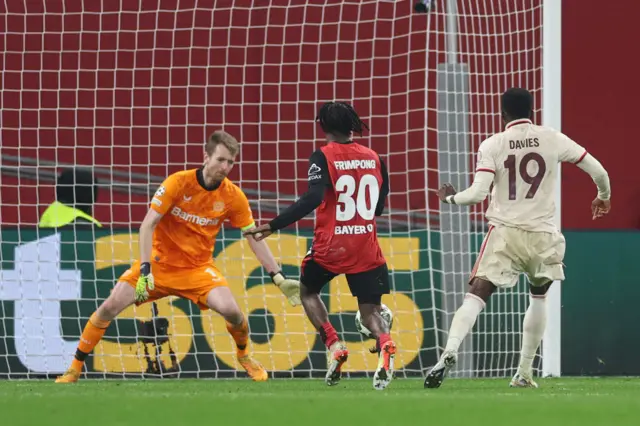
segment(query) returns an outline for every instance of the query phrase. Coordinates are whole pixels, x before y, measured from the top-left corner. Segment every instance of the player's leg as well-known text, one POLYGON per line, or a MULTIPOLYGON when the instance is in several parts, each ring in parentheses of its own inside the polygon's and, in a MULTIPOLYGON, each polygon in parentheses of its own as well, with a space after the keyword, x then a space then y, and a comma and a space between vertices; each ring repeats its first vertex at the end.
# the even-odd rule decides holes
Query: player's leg
POLYGON ((127 282, 119 281, 110 295, 99 307, 92 315, 89 319, 83 330, 74 358, 70 367, 64 374, 56 379, 56 383, 72 383, 78 380, 83 368, 85 360, 102 338, 111 321, 126 308, 135 302, 135 289, 127 282))
POLYGON ((456 311, 451 324, 445 349, 436 365, 430 370, 425 379, 424 388, 439 388, 450 369, 457 364, 458 350, 462 342, 474 326, 478 316, 485 306, 487 301, 496 288, 492 282, 482 278, 476 277, 471 280, 471 288, 465 297, 462 306, 456 311))
POLYGON ((206 305, 211 309, 220 314, 225 320, 228 331, 236 343, 237 353, 237 359, 240 364, 254 381, 266 381, 268 378, 268 374, 262 365, 251 356, 248 349, 249 335, 248 323, 229 287, 225 285, 218 285, 209 291, 206 297, 206 305))
POLYGON ((520 267, 516 260, 518 246, 514 246, 509 242, 519 236, 511 236, 509 229, 491 227, 486 235, 471 275, 470 290, 465 296, 463 303, 455 314, 450 327, 448 338, 445 348, 438 362, 428 373, 424 383, 425 388, 438 388, 442 383, 448 372, 457 362, 458 350, 462 342, 474 326, 478 316, 485 306, 488 299, 498 287, 503 288, 513 287, 517 283, 520 267))
POLYGON ((395 356, 397 349, 395 342, 391 339, 389 327, 381 315, 381 304, 382 294, 390 294, 388 266, 384 264, 372 270, 356 274, 347 274, 347 279, 351 292, 358 300, 359 309, 364 326, 368 328, 376 340, 376 344, 379 360, 373 379, 373 387, 377 390, 385 389, 392 380, 395 356))
POLYGON ((208 294, 206 299, 206 303, 208 307, 221 315, 225 320, 227 329, 234 340, 236 344, 237 352, 238 357, 245 357, 248 353, 248 348, 249 332, 246 318, 240 309, 230 289, 225 286, 220 286, 212 289, 208 294))
POLYGON ((321 338, 328 350, 327 357, 327 372, 325 376, 325 381, 327 385, 332 386, 337 384, 341 378, 341 371, 342 365, 348 360, 348 350, 346 344, 339 340, 337 332, 329 320, 327 309, 320 297, 320 291, 322 287, 311 284, 307 281, 307 285, 301 280, 300 292, 302 304, 309 320, 318 331, 321 338))
POLYGON ((533 378, 533 362, 543 337, 547 321, 546 295, 553 281, 564 281, 564 271, 562 262, 564 257, 566 244, 562 233, 528 232, 526 236, 526 244, 527 252, 525 269, 530 283, 530 303, 523 321, 523 336, 519 367, 510 384, 513 387, 538 387, 533 378))
POLYGON ((474 326, 478 316, 485 307, 486 303, 497 287, 490 281, 484 278, 475 277, 471 282, 471 286, 469 291, 465 296, 463 303, 454 315, 450 328, 448 337, 444 352, 457 353, 461 343, 474 326))
POLYGON ((376 339, 376 347, 379 359, 373 379, 373 387, 377 390, 383 390, 389 385, 393 377, 395 356, 397 351, 396 343, 391 338, 390 331, 388 325, 381 315, 381 295, 371 295, 373 296, 358 297, 359 309, 365 325, 371 332, 376 339), (367 322, 363 319, 368 316, 367 322))
POLYGON ((330 322, 327 309, 320 297, 320 293, 325 284, 337 275, 326 270, 315 262, 311 256, 307 256, 303 261, 301 266, 300 291, 301 302, 307 316, 312 324, 318 331, 321 338, 328 350, 327 361, 327 372, 325 378, 325 382, 330 386, 337 384, 341 377, 341 368, 348 358, 348 350, 345 343, 339 340, 337 332, 330 322))
POLYGON ((543 337, 547 322, 546 295, 553 282, 550 281, 540 286, 536 286, 530 285, 530 303, 525 315, 523 322, 523 335, 519 366, 517 371, 510 384, 511 387, 530 387, 537 388, 538 386, 533 379, 533 363, 534 359, 543 337))
POLYGON ((384 319, 381 314, 382 309, 381 304, 381 294, 376 297, 370 298, 358 298, 358 305, 363 325, 369 330, 376 341, 376 352, 379 352, 381 347, 388 341, 390 340, 390 331, 387 323, 384 319))
POLYGON ((339 340, 336 330, 330 323, 327 309, 319 294, 324 286, 337 275, 326 270, 316 263, 311 256, 304 259, 301 268, 301 301, 306 314, 311 323, 318 331, 324 344, 329 348, 339 340))

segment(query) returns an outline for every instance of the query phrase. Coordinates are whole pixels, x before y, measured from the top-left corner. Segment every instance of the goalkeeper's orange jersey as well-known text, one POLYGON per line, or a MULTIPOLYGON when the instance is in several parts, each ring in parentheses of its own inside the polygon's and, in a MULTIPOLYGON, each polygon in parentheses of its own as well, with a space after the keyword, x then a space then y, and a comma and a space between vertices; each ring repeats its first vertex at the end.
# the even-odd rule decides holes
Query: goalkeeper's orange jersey
POLYGON ((254 221, 247 197, 240 188, 225 178, 217 189, 211 190, 205 188, 200 168, 171 174, 161 185, 151 201, 150 207, 159 213, 164 215, 156 227, 153 237, 152 261, 177 267, 194 268, 212 262, 215 239, 224 221, 228 218, 231 225, 237 228, 245 229, 253 226, 254 221))

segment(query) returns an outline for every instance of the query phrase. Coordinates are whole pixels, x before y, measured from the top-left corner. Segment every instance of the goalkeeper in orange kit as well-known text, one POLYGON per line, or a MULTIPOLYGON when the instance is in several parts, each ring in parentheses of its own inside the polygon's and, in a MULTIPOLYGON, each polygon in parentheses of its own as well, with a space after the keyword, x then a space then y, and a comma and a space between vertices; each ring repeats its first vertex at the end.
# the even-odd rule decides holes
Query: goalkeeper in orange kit
MULTIPOLYGON (((111 294, 90 318, 83 331, 73 362, 67 371, 57 379, 56 383, 70 383, 78 380, 86 358, 103 336, 111 321, 128 306, 148 302, 172 295, 190 300, 203 309, 213 309, 225 318, 228 330, 237 344, 237 360, 254 381, 265 381, 269 377, 263 366, 251 357, 247 348, 249 333, 247 322, 224 278, 213 262, 213 252, 216 236, 226 218, 233 226, 245 231, 255 227, 247 196, 227 178, 240 147, 235 138, 223 131, 215 131, 205 143, 204 164, 201 168, 171 174, 163 183, 152 198, 149 210, 140 228, 139 238, 140 258, 120 278, 111 294)), ((285 295, 293 306, 300 304, 300 283, 284 276, 266 243, 249 238, 248 242, 256 257, 270 274, 274 283, 285 295)))

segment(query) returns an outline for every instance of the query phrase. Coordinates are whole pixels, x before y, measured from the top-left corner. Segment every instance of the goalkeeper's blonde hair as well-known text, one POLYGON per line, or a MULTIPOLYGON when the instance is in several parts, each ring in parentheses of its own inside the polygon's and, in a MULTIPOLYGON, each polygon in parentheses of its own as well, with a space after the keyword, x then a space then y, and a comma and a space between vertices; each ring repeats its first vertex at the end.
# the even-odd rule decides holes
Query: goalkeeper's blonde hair
POLYGON ((239 142, 230 134, 222 130, 217 130, 210 135, 207 140, 205 144, 205 150, 208 155, 212 155, 218 145, 222 145, 226 147, 233 156, 237 155, 240 149, 239 142))

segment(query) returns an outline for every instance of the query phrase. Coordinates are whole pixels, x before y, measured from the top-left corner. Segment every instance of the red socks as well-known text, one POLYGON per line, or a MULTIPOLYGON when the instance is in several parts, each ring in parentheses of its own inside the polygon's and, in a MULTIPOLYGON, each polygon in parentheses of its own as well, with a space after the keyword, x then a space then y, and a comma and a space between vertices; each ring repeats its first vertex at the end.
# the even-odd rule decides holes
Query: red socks
MULTIPOLYGON (((327 323, 322 324, 319 330, 320 335, 323 341, 327 348, 330 348, 333 344, 339 340, 337 333, 335 329, 330 322, 325 322, 327 323)), ((378 347, 381 348, 383 347, 385 343, 391 340, 390 334, 381 334, 378 338, 378 347)))
POLYGON ((391 340, 391 338, 390 334, 380 334, 379 338, 378 339, 378 345, 380 349, 384 346, 385 343, 391 340))
POLYGON ((337 333, 335 329, 330 322, 325 322, 327 323, 322 324, 319 330, 320 335, 325 345, 329 348, 336 342, 339 340, 337 333))

